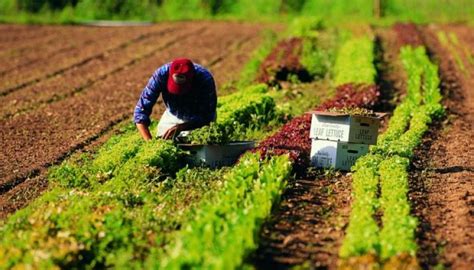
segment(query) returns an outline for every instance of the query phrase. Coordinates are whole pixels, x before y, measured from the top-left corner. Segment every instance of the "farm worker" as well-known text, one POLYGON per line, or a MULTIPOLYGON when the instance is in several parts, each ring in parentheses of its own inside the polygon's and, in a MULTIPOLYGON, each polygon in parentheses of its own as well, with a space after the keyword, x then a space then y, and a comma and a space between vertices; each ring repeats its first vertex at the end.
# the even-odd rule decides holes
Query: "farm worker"
POLYGON ((195 129, 207 125, 216 118, 216 106, 217 100, 215 83, 212 74, 206 69, 200 65, 193 63, 190 59, 179 58, 162 66, 155 71, 141 94, 134 111, 134 121, 142 137, 146 140, 153 139, 149 128, 152 109, 158 98, 161 93, 166 109, 159 122, 157 129, 157 136, 166 139, 172 139, 181 132, 195 129))

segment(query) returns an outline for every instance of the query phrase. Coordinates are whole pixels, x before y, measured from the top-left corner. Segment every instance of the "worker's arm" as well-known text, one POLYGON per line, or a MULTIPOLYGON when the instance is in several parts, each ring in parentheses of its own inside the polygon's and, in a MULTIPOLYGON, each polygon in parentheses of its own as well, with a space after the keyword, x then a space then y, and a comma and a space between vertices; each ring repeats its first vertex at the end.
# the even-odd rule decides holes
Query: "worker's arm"
POLYGON ((146 140, 151 140, 152 138, 152 136, 149 129, 148 125, 146 125, 142 123, 137 123, 136 125, 139 132, 145 141, 146 140))
POLYGON ((163 79, 165 70, 162 66, 161 68, 157 70, 149 80, 147 85, 143 90, 137 103, 134 112, 134 121, 136 125, 139 132, 143 138, 143 139, 148 140, 152 138, 149 128, 150 122, 150 116, 152 112, 152 109, 158 98, 160 94, 160 87, 163 83, 163 79))

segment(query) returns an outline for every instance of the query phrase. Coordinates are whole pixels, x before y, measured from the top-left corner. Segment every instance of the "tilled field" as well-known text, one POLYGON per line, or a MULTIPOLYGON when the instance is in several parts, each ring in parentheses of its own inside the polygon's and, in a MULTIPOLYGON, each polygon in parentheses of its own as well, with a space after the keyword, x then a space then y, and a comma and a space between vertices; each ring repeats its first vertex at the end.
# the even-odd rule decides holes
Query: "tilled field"
MULTIPOLYGON (((361 193, 354 184, 361 177, 358 170, 348 173, 307 169, 310 144, 308 131, 310 122, 309 114, 295 117, 275 133, 262 141, 256 149, 263 154, 288 154, 293 161, 296 178, 291 178, 272 214, 261 229, 257 250, 248 257, 246 262, 262 269, 286 269, 299 264, 304 268, 331 269, 348 267, 383 266, 389 269, 417 269, 417 265, 427 269, 443 266, 453 269, 470 269, 474 263, 474 201, 473 192, 474 166, 472 145, 474 53, 472 49, 474 38, 472 28, 464 25, 442 25, 418 26, 411 24, 396 24, 388 28, 360 28, 361 35, 375 34, 374 41, 368 39, 352 43, 352 48, 365 48, 365 41, 375 46, 362 54, 374 54, 374 59, 362 58, 361 65, 368 64, 377 75, 364 83, 339 82, 334 96, 329 99, 328 92, 321 91, 319 109, 353 106, 370 108, 390 114, 382 123, 381 132, 389 130, 388 117, 395 117, 405 97, 413 98, 413 73, 407 71, 403 50, 410 46, 425 46, 430 59, 439 70, 440 86, 447 117, 434 120, 419 146, 412 148, 414 155, 406 169, 407 194, 395 206, 408 202, 407 215, 399 214, 400 221, 412 214, 418 219, 410 231, 415 248, 411 253, 398 253, 388 259, 379 254, 355 253, 347 261, 340 249, 351 233, 350 226, 354 224, 354 208, 361 193)), ((138 94, 153 70, 160 64, 178 56, 187 56, 208 67, 214 72, 219 86, 236 78, 239 69, 259 42, 259 33, 264 27, 247 24, 196 22, 192 23, 162 24, 149 27, 125 28, 103 28, 34 27, 36 31, 43 32, 43 37, 29 32, 26 27, 0 25, 0 31, 9 31, 0 40, 0 58, 11 62, 0 70, 1 75, 13 79, 1 81, 0 94, 1 106, 0 113, 2 151, 0 173, 0 219, 22 206, 47 186, 43 174, 49 166, 63 159, 76 150, 100 144, 115 125, 129 119, 138 94), (44 48, 44 55, 36 53, 33 47, 18 44, 18 49, 3 49, 2 44, 16 44, 13 30, 18 33, 18 40, 38 41, 38 50, 44 48), (72 40, 55 42, 60 32, 72 40), (32 72, 22 79, 23 70, 32 72), (54 46, 60 56, 56 56, 50 46, 54 46), (34 67, 39 63, 43 63, 41 70, 34 67), (29 55, 22 60, 15 55, 29 55)), ((387 167, 376 166, 380 179, 374 194, 387 204, 369 216, 375 226, 388 227, 393 220, 385 219, 390 209, 387 192, 387 167)), ((278 44, 268 66, 284 69, 299 61, 276 61, 283 55, 292 60, 291 54, 278 51, 278 44)), ((301 47, 298 42, 280 43, 285 52, 297 52, 301 47)), ((359 233, 357 243, 373 241, 369 230, 369 235, 359 233)), ((274 73, 275 80, 262 79, 265 83, 286 86, 274 73)), ((215 223, 226 222, 225 216, 217 210, 215 223)), ((350 64, 346 73, 365 75, 364 70, 355 72, 350 64)), ((434 78, 423 72, 423 83, 434 78)), ((420 113, 412 108, 408 113, 412 117, 420 113)), ((153 116, 158 117, 163 108, 157 108, 153 116)), ((395 152, 395 156, 402 160, 402 152, 395 152)), ((212 238, 192 235, 205 241, 212 238)), ((226 89, 218 94, 225 94, 231 89, 226 89)), ((215 233, 225 226, 218 225, 215 233)), ((380 242, 380 246, 394 243, 380 242)), ((370 183, 364 182, 365 187, 370 187, 370 183)), ((240 221, 249 216, 242 215, 240 221)))
MULTIPOLYGON (((131 118, 134 106, 139 94, 154 70, 162 64, 176 57, 185 56, 209 68, 214 73, 218 87, 239 76, 238 71, 259 43, 260 33, 266 26, 241 23, 220 23, 194 22, 185 23, 161 24, 147 27, 113 28, 79 27, 40 27, 2 26, 1 53, 0 57, 9 64, 8 68, 2 65, 0 92, 1 120, 0 192, 4 194, 18 184, 41 173, 49 166, 58 162, 72 152, 85 146, 102 135, 117 123, 131 118), (38 41, 38 46, 32 46, 38 41)), ((163 109, 158 105, 154 112, 155 118, 163 109)))
POLYGON ((473 54, 474 38, 472 28, 459 26, 433 26, 421 29, 423 38, 439 64, 443 90, 446 98, 444 103, 449 112, 448 118, 434 127, 424 141, 418 152, 418 159, 411 174, 412 196, 415 215, 420 219, 419 234, 420 249, 419 256, 424 267, 432 267, 438 264, 443 264, 453 269, 470 269, 474 264, 474 159, 472 154, 474 150, 473 143, 474 104, 473 87, 474 63, 469 61, 473 54), (449 46, 443 45, 436 37, 440 30, 455 34, 460 40, 456 52, 449 46), (463 63, 458 62, 457 53, 461 54, 463 63))
MULTIPOLYGON (((407 45, 416 46, 425 45, 439 65, 445 99, 444 104, 448 111, 447 120, 432 127, 429 134, 417 151, 416 158, 410 170, 410 188, 409 199, 413 206, 412 213, 420 220, 416 237, 420 247, 417 256, 421 266, 426 269, 442 264, 454 269, 468 269, 474 264, 473 243, 474 232, 473 182, 472 134, 473 126, 472 84, 473 64, 468 62, 473 43, 472 29, 465 26, 441 26, 419 27, 409 24, 398 24, 391 28, 374 28, 378 43, 378 64, 379 79, 377 83, 381 89, 381 99, 376 107, 377 111, 391 112, 406 92, 406 79, 401 62, 398 58, 400 48, 407 45), (439 30, 456 33, 461 40, 459 44, 466 46, 466 50, 459 49, 465 62, 462 71, 456 57, 440 44, 436 35, 439 30)), ((252 260, 259 268, 272 269, 286 269, 292 266, 304 264, 310 268, 333 269, 338 268, 339 252, 344 234, 348 224, 351 202, 351 183, 350 174, 325 175, 307 176, 292 183, 283 196, 283 201, 261 232, 261 243, 252 260)))

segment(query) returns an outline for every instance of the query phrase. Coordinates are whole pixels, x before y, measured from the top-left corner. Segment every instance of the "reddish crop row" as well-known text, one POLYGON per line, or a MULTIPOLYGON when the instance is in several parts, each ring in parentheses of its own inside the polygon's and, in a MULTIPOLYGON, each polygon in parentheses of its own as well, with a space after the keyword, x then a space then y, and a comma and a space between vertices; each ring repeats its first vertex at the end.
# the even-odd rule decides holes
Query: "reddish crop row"
MULTIPOLYGON (((264 156, 271 156, 276 155, 289 154, 291 159, 294 163, 294 171, 301 174, 308 166, 311 146, 311 142, 309 137, 309 133, 311 122, 311 117, 309 113, 295 118, 286 124, 275 134, 260 143, 258 147, 254 150, 259 152, 264 156)), ((332 99, 328 100, 315 108, 315 110, 326 110, 332 108, 359 107, 370 108, 375 105, 380 94, 377 86, 364 84, 345 84, 338 87, 336 94, 332 99)))
POLYGON ((257 76, 257 82, 265 83, 269 85, 274 85, 278 83, 278 81, 283 81, 287 80, 290 74, 294 74, 302 81, 310 81, 310 76, 308 72, 302 64, 300 58, 303 48, 303 38, 289 38, 291 39, 286 39, 279 42, 272 51, 264 60, 257 76))
POLYGON ((419 32, 416 25, 411 23, 396 23, 393 27, 394 32, 397 34, 398 41, 400 46, 411 45, 416 47, 417 46, 423 45, 423 41, 419 32))

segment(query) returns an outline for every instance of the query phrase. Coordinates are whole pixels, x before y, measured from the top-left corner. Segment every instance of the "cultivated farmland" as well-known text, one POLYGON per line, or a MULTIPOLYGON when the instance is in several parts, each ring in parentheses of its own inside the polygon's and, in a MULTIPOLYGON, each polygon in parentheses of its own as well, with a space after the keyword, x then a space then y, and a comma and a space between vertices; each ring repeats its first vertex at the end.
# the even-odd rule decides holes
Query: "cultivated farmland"
MULTIPOLYGON (((326 26, 318 19, 304 18, 287 25, 226 22, 168 22, 145 26, 123 27, 0 25, 0 124, 0 268, 85 268, 232 269, 246 267, 260 269, 314 268, 427 269, 442 266, 454 269, 468 269, 474 265, 474 173, 473 144, 474 32, 471 26, 434 24, 427 26, 399 22, 386 27, 363 24, 326 26), (217 80, 218 96, 217 120, 209 126, 192 131, 188 138, 192 143, 219 144, 239 140, 256 140, 258 146, 242 156, 235 166, 216 169, 188 167, 183 162, 185 155, 173 142, 158 139, 148 142, 143 141, 130 121, 136 100, 151 74, 160 65, 182 55, 210 69, 217 80), (377 143, 346 172, 310 167, 310 110, 335 110, 366 113, 370 110, 387 114, 382 120, 377 143)), ((157 120, 165 108, 160 100, 152 114, 157 120)))

